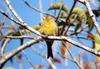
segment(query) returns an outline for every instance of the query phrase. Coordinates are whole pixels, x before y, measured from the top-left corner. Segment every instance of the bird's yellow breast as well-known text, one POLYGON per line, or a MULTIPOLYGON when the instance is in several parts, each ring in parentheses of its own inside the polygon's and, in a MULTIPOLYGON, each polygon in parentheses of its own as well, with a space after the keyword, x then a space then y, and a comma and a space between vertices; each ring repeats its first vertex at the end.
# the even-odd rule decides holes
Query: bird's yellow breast
POLYGON ((53 18, 50 16, 46 16, 43 20, 43 21, 39 30, 40 33, 47 35, 56 35, 56 34, 58 30, 57 25, 53 18))

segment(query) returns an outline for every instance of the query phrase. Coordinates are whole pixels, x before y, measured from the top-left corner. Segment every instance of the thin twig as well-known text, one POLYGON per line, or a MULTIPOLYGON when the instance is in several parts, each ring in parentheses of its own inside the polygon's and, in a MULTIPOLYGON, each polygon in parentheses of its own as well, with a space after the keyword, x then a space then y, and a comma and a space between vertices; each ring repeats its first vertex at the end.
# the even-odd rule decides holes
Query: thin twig
POLYGON ((90 5, 87 0, 85 0, 83 1, 79 0, 79 2, 83 3, 86 7, 88 11, 91 18, 92 19, 95 26, 99 35, 100 35, 100 27, 96 20, 96 18, 92 11, 92 10, 90 6, 90 5))
POLYGON ((36 49, 32 47, 29 48, 34 52, 35 52, 45 59, 46 59, 46 55, 42 54, 41 52, 36 49))
POLYGON ((22 50, 23 54, 29 63, 32 67, 34 69, 34 66, 31 61, 28 57, 24 50, 23 51, 22 50))
POLYGON ((0 68, 2 68, 6 62, 17 54, 23 50, 31 46, 31 45, 36 43, 42 39, 43 38, 37 38, 39 39, 29 41, 18 47, 16 50, 5 56, 5 58, 2 58, 0 61, 0 68))
POLYGON ((24 36, 5 36, 1 38, 5 38, 16 39, 20 39, 24 38, 29 39, 35 39, 35 37, 31 36, 26 36, 22 35, 24 36))
POLYGON ((28 2, 23 0, 26 5, 33 10, 46 15, 51 15, 45 12, 41 12, 43 11, 37 9, 37 8, 32 7, 28 2))
POLYGON ((34 52, 35 52, 45 59, 47 62, 48 60, 48 62, 53 69, 56 69, 55 65, 50 61, 52 60, 49 60, 45 57, 47 56, 43 54, 39 51, 32 47, 29 48, 34 52))
MULTIPOLYGON (((64 23, 68 23, 69 19, 74 8, 77 2, 77 0, 74 0, 73 6, 72 7, 66 19, 66 22, 64 23)), ((61 34, 62 33, 64 36, 65 34, 68 30, 69 30, 70 26, 71 23, 70 23, 66 31, 66 27, 68 26, 65 25, 63 26, 61 34)))
MULTIPOLYGON (((98 52, 92 49, 87 46, 85 46, 77 42, 67 38, 68 37, 62 36, 58 36, 60 37, 54 36, 50 36, 46 37, 46 36, 42 38, 45 38, 51 39, 55 40, 53 39, 58 40, 66 40, 71 43, 77 46, 78 47, 83 49, 96 55, 100 56, 100 52, 98 52)), ((41 36, 41 34, 37 31, 30 27, 26 24, 24 25, 25 24, 20 24, 20 23, 15 21, 15 20, 11 18, 5 13, 0 9, 0 12, 8 18, 13 21, 17 24, 20 25, 33 32, 36 33, 41 36)), ((21 51, 21 49, 23 49, 27 48, 27 46, 23 47, 25 45, 20 46, 24 48, 19 49, 19 47, 17 51, 16 49, 17 52, 14 51, 14 53, 9 55, 5 60, 0 61, 0 62, 4 62, 4 63, 8 60, 10 60, 8 59, 12 57, 21 51)), ((33 41, 35 41, 34 39, 33 41)))
POLYGON ((1 48, 1 52, 0 50, 1 53, 1 56, 4 57, 4 53, 8 43, 10 41, 9 37, 8 39, 5 39, 3 44, 1 48))
POLYGON ((12 18, 9 17, 4 11, 0 9, 0 13, 5 16, 12 21, 26 29, 30 31, 31 32, 32 32, 38 35, 41 35, 41 33, 40 33, 31 27, 29 26, 25 23, 21 23, 17 21, 12 18))
MULTIPOLYGON (((54 36, 49 36, 44 38, 48 39, 46 38, 50 39, 55 40, 62 40, 67 41, 82 49, 91 53, 95 55, 100 56, 100 52, 95 51, 95 50, 88 47, 89 46, 82 45, 82 44, 68 38, 64 36, 58 36, 60 37, 54 36)), ((21 48, 22 46, 24 50, 27 46, 24 48, 22 45, 21 48)), ((12 57, 11 54, 10 57, 12 57)), ((18 51, 17 54, 19 51, 18 49, 18 51)), ((16 54, 15 52, 14 55, 16 54)), ((34 39, 33 41, 35 41, 34 39)))
POLYGON ((45 12, 41 11, 36 8, 32 7, 32 5, 31 5, 26 1, 23 0, 26 5, 34 11, 35 11, 42 14, 51 16, 56 19, 56 17, 52 15, 45 12))
POLYGON ((11 5, 9 1, 10 0, 4 0, 8 7, 12 13, 17 19, 19 21, 22 23, 24 23, 24 22, 15 11, 11 5))
POLYGON ((61 12, 63 5, 64 7, 63 2, 61 2, 62 6, 61 4, 58 14, 58 15, 55 21, 57 22, 61 13, 61 12))
POLYGON ((81 67, 79 63, 78 62, 71 53, 69 49, 68 49, 66 44, 64 43, 63 43, 68 52, 71 57, 73 62, 77 65, 79 69, 81 69, 81 67))
MULTIPOLYGON (((49 36, 44 38, 48 39, 57 40, 62 40, 67 41, 82 49, 89 52, 98 56, 100 56, 100 52, 95 51, 95 50, 88 47, 89 46, 82 45, 82 44, 68 38, 64 36, 58 36, 60 37, 54 36, 49 36)), ((1 65, 6 64, 4 63, 6 62, 15 55, 17 54, 24 49, 26 49, 26 48, 31 46, 29 45, 31 45, 41 40, 42 40, 42 38, 38 38, 40 39, 33 40, 24 44, 17 49, 15 49, 17 50, 12 53, 8 54, 5 58, 6 59, 2 59, 0 62, 1 65)), ((1 66, 1 67, 2 67, 3 66, 1 66)))
POLYGON ((77 65, 79 69, 82 69, 79 63, 78 62, 73 56, 70 51, 70 50, 67 49, 67 51, 68 51, 70 55, 73 60, 73 62, 77 65))
POLYGON ((58 36, 60 37, 54 36, 49 36, 45 38, 56 40, 62 40, 67 41, 76 46, 82 49, 91 53, 95 55, 100 56, 100 52, 97 52, 96 50, 89 48, 89 47, 75 41, 65 36, 58 36))

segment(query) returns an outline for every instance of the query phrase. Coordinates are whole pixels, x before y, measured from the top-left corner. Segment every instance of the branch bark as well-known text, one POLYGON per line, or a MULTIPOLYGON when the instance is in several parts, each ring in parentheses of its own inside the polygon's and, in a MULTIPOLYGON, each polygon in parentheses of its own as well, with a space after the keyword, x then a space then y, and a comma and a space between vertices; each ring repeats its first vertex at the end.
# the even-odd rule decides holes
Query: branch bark
POLYGON ((86 7, 89 13, 90 17, 91 17, 96 28, 99 35, 100 35, 100 27, 96 20, 96 18, 92 11, 91 7, 90 6, 90 5, 87 0, 82 0, 84 1, 80 0, 78 1, 82 3, 86 6, 86 7))

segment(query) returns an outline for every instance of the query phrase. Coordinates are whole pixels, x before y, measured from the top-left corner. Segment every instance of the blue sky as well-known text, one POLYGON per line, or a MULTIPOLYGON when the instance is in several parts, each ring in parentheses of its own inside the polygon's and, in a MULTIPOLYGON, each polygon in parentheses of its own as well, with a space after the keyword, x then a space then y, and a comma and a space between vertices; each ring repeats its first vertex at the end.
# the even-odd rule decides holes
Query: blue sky
MULTIPOLYGON (((12 5, 15 10, 24 21, 27 22, 29 26, 34 26, 39 24, 40 22, 40 16, 38 12, 34 11, 33 11, 24 4, 23 0, 10 0, 10 1, 12 5)), ((48 64, 44 59, 34 52, 32 52, 29 48, 25 50, 26 54, 28 54, 28 56, 32 62, 33 65, 44 63, 48 65, 48 64)), ((16 46, 19 46, 19 41, 17 40, 18 41, 11 40, 13 41, 9 43, 7 49, 8 53, 12 48, 12 50, 18 47, 16 46)), ((42 6, 43 4, 42 8, 43 6, 43 11, 46 11, 47 13, 47 10, 51 3, 50 4, 51 0, 41 0, 43 1, 42 4, 43 2, 42 6)), ((25 0, 33 6, 33 7, 38 8, 38 0, 25 0)), ((27 68, 31 67, 29 63, 28 62, 24 56, 22 60, 24 61, 23 64, 23 69, 29 69, 27 68)), ((64 0, 64 2, 68 7, 68 9, 70 9, 73 3, 73 0, 64 0)), ((79 54, 80 49, 76 47, 75 47, 70 51, 74 52, 71 54, 76 55, 77 55, 78 52, 79 54)), ((75 66, 77 66, 73 63, 69 61, 68 60, 68 65, 69 69, 75 69, 75 66)), ((17 69, 18 69, 18 64, 16 63, 16 59, 14 59, 14 65, 13 66, 17 69)), ((60 67, 58 68, 60 69, 64 69, 64 64, 63 66, 64 62, 62 65, 58 64, 55 65, 60 67)), ((32 47, 36 47, 36 49, 42 45, 40 44, 36 44, 32 47)), ((1 7, 4 11, 4 9, 2 5, 3 1, 2 3, 2 0, 0 0, 1 1, 0 5, 0 9, 1 7)), ((12 66, 10 62, 9 62, 4 66, 12 66)), ((92 43, 85 41, 86 44, 89 45, 92 43)), ((92 59, 90 55, 89 57, 89 60, 94 60, 93 57, 92 59)), ((42 50, 40 51, 44 50, 44 47, 38 49, 42 50)), ((8 25, 9 24, 9 20, 6 24, 8 25)), ((58 1, 60 0, 55 0, 58 1)), ((1 19, 1 15, 0 17, 1 19)), ((82 49, 81 51, 83 51, 82 49)))

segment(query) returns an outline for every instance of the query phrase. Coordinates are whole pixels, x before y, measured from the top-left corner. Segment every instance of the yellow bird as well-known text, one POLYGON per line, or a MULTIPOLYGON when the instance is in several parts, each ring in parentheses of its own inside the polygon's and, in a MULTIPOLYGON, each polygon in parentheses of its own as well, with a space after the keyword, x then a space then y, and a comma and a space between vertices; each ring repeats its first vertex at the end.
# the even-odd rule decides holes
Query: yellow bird
MULTIPOLYGON (((57 35, 58 31, 58 29, 57 24, 53 18, 54 17, 49 16, 45 16, 42 21, 40 26, 39 26, 37 30, 42 34, 47 35, 45 36, 53 35, 57 35)), ((51 57, 52 59, 53 57, 52 48, 53 40, 46 40, 47 47, 47 51, 48 55, 47 53, 47 58, 51 57)))

